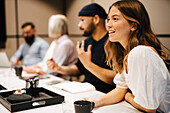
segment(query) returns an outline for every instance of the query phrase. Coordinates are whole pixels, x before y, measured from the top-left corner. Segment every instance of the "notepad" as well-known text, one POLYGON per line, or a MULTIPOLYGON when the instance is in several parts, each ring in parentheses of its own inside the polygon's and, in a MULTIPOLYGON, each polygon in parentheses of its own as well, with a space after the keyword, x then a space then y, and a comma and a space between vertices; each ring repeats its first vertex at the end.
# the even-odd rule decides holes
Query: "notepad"
POLYGON ((54 85, 52 85, 56 88, 66 91, 70 93, 78 93, 90 91, 94 91, 95 89, 95 87, 91 84, 86 82, 84 83, 77 82, 73 81, 74 82, 64 82, 54 85))

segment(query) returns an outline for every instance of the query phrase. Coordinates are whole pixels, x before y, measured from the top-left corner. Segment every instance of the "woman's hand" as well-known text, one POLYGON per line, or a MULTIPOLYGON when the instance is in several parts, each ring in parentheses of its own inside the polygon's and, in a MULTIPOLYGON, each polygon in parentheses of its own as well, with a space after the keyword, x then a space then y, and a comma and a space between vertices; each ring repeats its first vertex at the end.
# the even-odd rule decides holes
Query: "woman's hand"
POLYGON ((85 97, 84 96, 83 100, 90 101, 90 102, 94 102, 95 104, 94 108, 100 107, 97 105, 99 105, 99 101, 97 99, 93 99, 85 97))
POLYGON ((127 91, 127 89, 124 89, 116 87, 116 88, 111 91, 103 96, 97 99, 83 98, 84 100, 91 101, 95 103, 95 107, 100 107, 108 105, 111 105, 119 102, 124 99, 125 95, 127 91))
POLYGON ((129 102, 134 99, 134 95, 132 93, 128 92, 127 92, 125 96, 125 100, 129 102))
POLYGON ((27 72, 28 73, 36 73, 36 69, 38 69, 34 66, 23 66, 23 71, 27 72))
POLYGON ((125 100, 131 104, 131 105, 140 110, 143 111, 151 113, 155 113, 156 112, 156 108, 155 110, 153 109, 147 109, 143 107, 137 103, 133 100, 135 96, 131 93, 129 92, 127 92, 125 96, 125 100))

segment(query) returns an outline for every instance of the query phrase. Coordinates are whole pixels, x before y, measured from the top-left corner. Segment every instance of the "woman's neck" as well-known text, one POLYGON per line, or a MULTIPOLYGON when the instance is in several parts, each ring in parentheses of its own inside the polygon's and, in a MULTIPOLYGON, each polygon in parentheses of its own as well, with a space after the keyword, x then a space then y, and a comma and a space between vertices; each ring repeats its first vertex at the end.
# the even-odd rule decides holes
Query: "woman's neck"
POLYGON ((128 40, 124 40, 120 42, 120 43, 126 51, 128 44, 128 40))

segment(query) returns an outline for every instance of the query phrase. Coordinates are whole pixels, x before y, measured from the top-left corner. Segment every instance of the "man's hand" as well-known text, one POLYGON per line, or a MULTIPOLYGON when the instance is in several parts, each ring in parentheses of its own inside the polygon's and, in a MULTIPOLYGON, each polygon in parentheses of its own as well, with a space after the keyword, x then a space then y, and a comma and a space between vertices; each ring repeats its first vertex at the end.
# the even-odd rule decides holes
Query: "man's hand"
POLYGON ((92 45, 89 45, 87 50, 85 53, 84 46, 84 39, 80 45, 80 43, 78 40, 77 45, 76 49, 77 48, 78 57, 82 64, 86 67, 91 61, 91 49, 92 45))
POLYGON ((17 65, 21 65, 21 62, 18 58, 12 62, 12 66, 13 64, 14 66, 17 65))
POLYGON ((50 59, 46 61, 47 67, 48 67, 50 71, 54 72, 58 72, 60 68, 55 62, 53 59, 50 59))

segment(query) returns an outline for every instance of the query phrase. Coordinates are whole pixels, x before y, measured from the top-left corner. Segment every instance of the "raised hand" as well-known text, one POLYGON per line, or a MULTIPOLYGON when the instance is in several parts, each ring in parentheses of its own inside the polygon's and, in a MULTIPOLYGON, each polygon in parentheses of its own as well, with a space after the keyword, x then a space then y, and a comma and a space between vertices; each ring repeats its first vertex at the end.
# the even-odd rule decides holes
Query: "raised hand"
POLYGON ((76 45, 79 61, 80 60, 82 64, 86 67, 91 61, 91 49, 92 45, 89 45, 87 50, 85 53, 84 46, 84 39, 81 44, 80 44, 79 40, 77 43, 77 47, 76 45))

